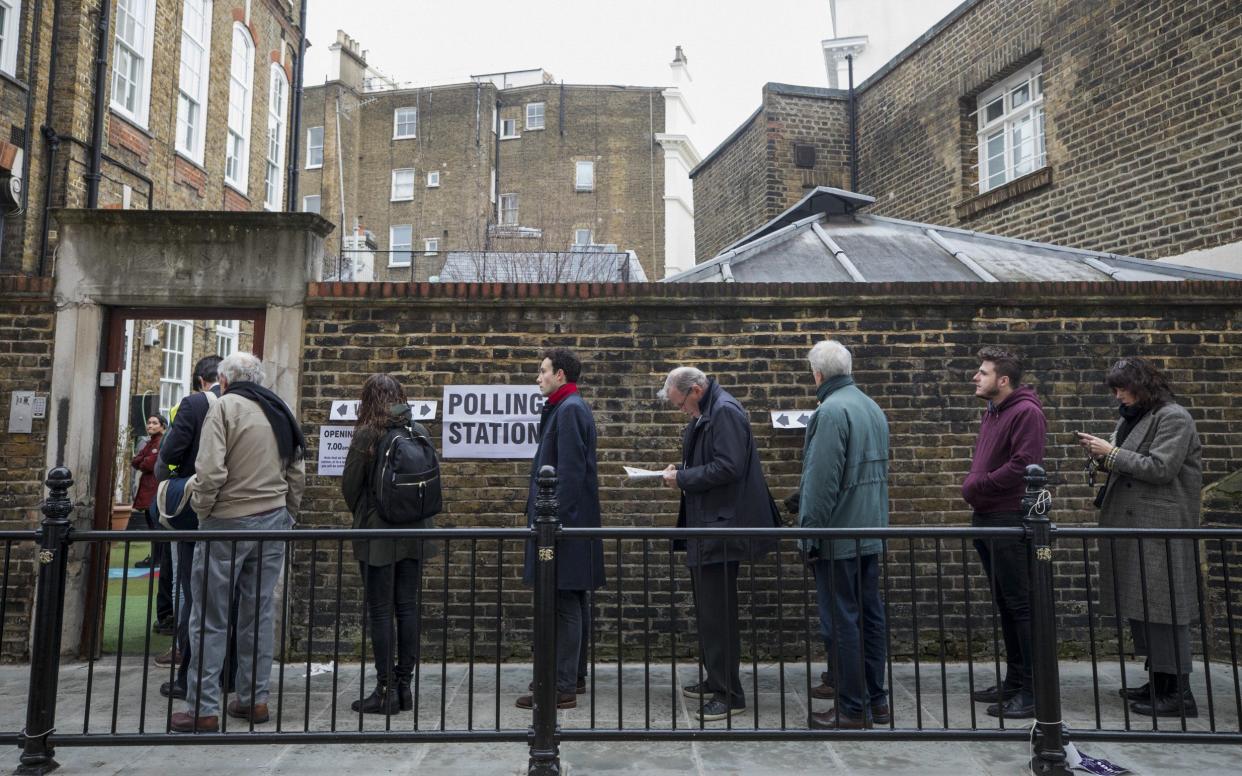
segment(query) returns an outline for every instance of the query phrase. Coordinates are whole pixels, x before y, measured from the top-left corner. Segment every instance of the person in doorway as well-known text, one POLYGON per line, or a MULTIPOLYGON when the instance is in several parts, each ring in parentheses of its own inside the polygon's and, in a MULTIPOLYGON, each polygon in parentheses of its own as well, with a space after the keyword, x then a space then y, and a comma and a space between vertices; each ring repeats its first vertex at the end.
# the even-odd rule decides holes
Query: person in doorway
MULTIPOLYGON (((353 701, 352 707, 355 712, 389 714, 412 709, 411 680, 415 669, 420 627, 418 604, 422 562, 434 554, 434 546, 412 535, 411 538, 353 541, 353 549, 363 579, 377 678, 376 687, 367 698, 353 701), (394 662, 393 637, 394 613, 396 626, 396 653, 394 662)), ((345 501, 353 516, 353 529, 389 529, 414 527, 388 523, 382 518, 376 505, 372 481, 380 446, 388 432, 395 429, 408 429, 410 433, 428 437, 426 429, 411 419, 411 411, 400 383, 389 374, 373 374, 364 383, 359 404, 357 425, 346 457, 341 487, 345 501)))
MULTIPOLYGON (((155 475, 160 445, 167 427, 167 420, 157 414, 147 417, 145 426, 148 438, 131 461, 131 467, 139 473, 138 485, 133 501, 133 517, 130 523, 139 522, 145 529, 156 530, 161 526, 149 514, 158 484, 155 475)), ((150 556, 135 563, 135 567, 147 567, 160 570, 157 591, 155 632, 167 635, 176 634, 173 610, 170 542, 152 542, 150 556)))
MULTIPOLYGON (((1079 443, 1109 476, 1098 497, 1099 526, 1111 528, 1199 528, 1202 483, 1201 444, 1193 418, 1175 399, 1166 376, 1148 360, 1129 356, 1115 363, 1104 379, 1118 403, 1119 419, 1111 440, 1078 432, 1079 443)), ((1102 539, 1099 556, 1103 611, 1128 621, 1136 653, 1146 655, 1149 680, 1144 685, 1118 690, 1135 714, 1146 716, 1197 717, 1197 706, 1188 681, 1193 668, 1190 624, 1197 619, 1197 579, 1194 540, 1147 540, 1141 554, 1138 539, 1102 539)))
MULTIPOLYGON (((1019 384, 1024 370, 1018 355, 997 347, 986 347, 979 351, 980 365, 972 378, 976 397, 987 403, 976 442, 969 473, 961 489, 964 500, 973 508, 972 525, 979 527, 1022 527, 1021 501, 1025 492, 1025 467, 1043 462, 1047 423, 1038 397, 1032 388, 1019 384)), ((1027 542, 1021 537, 980 540, 973 542, 997 601, 1006 653, 1006 674, 1002 683, 972 693, 973 701, 990 704, 985 711, 992 716, 1017 719, 1034 717, 1030 599, 1030 568, 1027 542)))
MULTIPOLYGON (((714 380, 695 367, 679 366, 669 372, 658 395, 691 418, 682 435, 682 465, 667 467, 663 472, 663 484, 680 491, 678 528, 771 528, 780 523, 776 508, 767 489, 749 419, 741 404, 714 380)), ((700 703, 695 716, 702 721, 720 720, 742 712, 747 707, 740 676, 741 644, 738 616, 737 582, 741 561, 761 559, 776 545, 774 538, 735 540, 707 538, 686 540, 686 561, 691 573, 701 654, 705 679, 682 688, 685 696, 700 703)))
MULTIPOLYGON (((601 526, 596 450, 596 430, 591 410, 579 392, 578 385, 582 367, 579 358, 569 349, 555 348, 545 352, 540 364, 536 382, 544 399, 539 426, 539 440, 530 470, 526 514, 528 526, 533 526, 537 518, 536 503, 539 470, 544 466, 553 466, 556 472, 557 515, 563 528, 597 528, 601 526)), ((556 708, 576 708, 576 694, 585 692, 591 611, 590 593, 605 583, 602 541, 598 539, 559 540, 555 556, 557 584, 556 615, 556 708)), ((534 585, 536 559, 534 542, 525 543, 524 582, 534 585)), ((516 702, 517 708, 534 709, 534 695, 521 695, 516 702)))
MULTIPOLYGON (((290 529, 299 510, 305 483, 304 456, 306 445, 300 423, 282 399, 263 385, 266 376, 260 359, 249 353, 236 351, 219 364, 220 399, 212 405, 204 421, 192 485, 192 503, 202 531, 282 531, 290 529)), ((274 652, 275 587, 281 576, 285 549, 283 540, 271 539, 196 542, 191 583, 193 601, 190 618, 190 642, 202 648, 191 662, 187 680, 187 710, 172 714, 169 725, 173 732, 211 732, 218 730, 231 604, 235 594, 238 600, 236 634, 238 646, 237 696, 226 705, 228 715, 258 724, 268 721, 268 689, 274 652)))

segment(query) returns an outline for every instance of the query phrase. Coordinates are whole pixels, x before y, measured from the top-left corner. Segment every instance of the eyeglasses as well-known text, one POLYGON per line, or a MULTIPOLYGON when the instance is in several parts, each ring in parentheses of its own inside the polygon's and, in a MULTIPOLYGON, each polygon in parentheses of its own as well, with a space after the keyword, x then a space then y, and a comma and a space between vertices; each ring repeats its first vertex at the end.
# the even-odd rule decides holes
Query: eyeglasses
POLYGON ((684 412, 686 411, 685 407, 686 403, 690 400, 693 395, 693 386, 688 392, 683 395, 683 399, 679 402, 675 402, 674 405, 677 409, 684 412))

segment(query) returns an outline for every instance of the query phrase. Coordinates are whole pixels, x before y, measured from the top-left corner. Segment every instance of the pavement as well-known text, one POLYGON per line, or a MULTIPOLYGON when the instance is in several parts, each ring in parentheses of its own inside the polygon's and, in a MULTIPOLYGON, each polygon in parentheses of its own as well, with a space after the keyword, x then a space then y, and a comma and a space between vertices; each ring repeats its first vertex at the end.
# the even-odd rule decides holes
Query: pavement
MULTIPOLYGON (((67 663, 61 668, 56 730, 63 734, 143 733, 151 743, 137 746, 57 746, 56 757, 64 774, 187 774, 225 771, 304 776, 355 774, 525 774, 529 752, 525 743, 474 741, 466 743, 270 743, 247 745, 204 745, 200 737, 164 734, 168 702, 157 693, 168 671, 150 666, 144 691, 141 658, 125 658, 118 674, 115 656, 94 663, 67 663)), ((596 774, 789 776, 793 774, 1028 774, 1029 746, 1021 742, 920 742, 833 739, 827 734, 817 740, 648 742, 644 741, 571 741, 562 743, 562 774, 596 774)), ((530 680, 530 664, 464 664, 424 664, 419 677, 418 730, 502 730, 522 740, 531 715, 512 704, 530 680)), ((669 664, 626 664, 620 671, 622 691, 618 699, 616 664, 597 665, 593 684, 576 709, 561 711, 562 729, 617 728, 619 718, 625 728, 698 730, 694 701, 675 693, 669 664)), ((270 723, 254 726, 261 733, 280 731, 359 731, 359 716, 349 711, 349 703, 360 696, 361 666, 342 663, 338 674, 327 664, 284 666, 282 693, 279 663, 273 669, 270 723)), ((918 668, 905 662, 892 665, 896 728, 952 729, 997 728, 997 721, 969 702, 971 675, 967 664, 922 663, 918 668)), ((1090 742, 1081 747, 1084 753, 1130 768, 1135 774, 1237 774, 1242 768, 1242 750, 1238 745, 1090 742)), ((731 721, 735 730, 781 728, 804 731, 808 705, 805 664, 769 664, 742 669, 750 707, 731 721)), ((1101 664, 1094 680, 1090 662, 1064 662, 1061 667, 1064 722, 1072 729, 1124 729, 1118 663, 1101 664)), ((0 708, 0 732, 23 728, 29 667, 0 665, 0 695, 10 701, 0 708)), ((1237 685, 1230 665, 1212 666, 1214 723, 1218 731, 1239 733, 1237 685)), ((1188 731, 1210 731, 1205 677, 1200 663, 1192 679, 1201 717, 1185 721, 1188 731)), ((404 712, 389 719, 368 715, 360 722, 367 731, 409 731, 414 728, 415 712, 404 712)), ((974 687, 992 684, 992 665, 974 665, 974 687)), ((698 681, 695 665, 678 664, 678 683, 698 681)), ((1127 667, 1131 685, 1143 681, 1138 663, 1127 667)), ((1130 719, 1131 730, 1151 730, 1150 720, 1130 719)), ((248 731, 247 722, 228 719, 229 730, 248 731)), ((811 700, 810 710, 827 711, 831 701, 811 700)), ((1161 729, 1180 729, 1180 719, 1160 720, 1161 729)), ((10 749, 11 766, 18 764, 18 750, 10 749)), ((725 729, 725 722, 714 722, 707 729, 725 729)))

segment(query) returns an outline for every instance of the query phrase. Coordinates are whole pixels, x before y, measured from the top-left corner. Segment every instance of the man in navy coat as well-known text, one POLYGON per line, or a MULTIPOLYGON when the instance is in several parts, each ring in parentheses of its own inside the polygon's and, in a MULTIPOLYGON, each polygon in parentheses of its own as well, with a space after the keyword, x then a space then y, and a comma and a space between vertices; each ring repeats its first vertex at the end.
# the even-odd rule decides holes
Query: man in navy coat
MULTIPOLYGON (((601 526, 596 453, 596 431, 591 411, 578 392, 577 382, 582 366, 575 353, 562 347, 545 352, 536 382, 545 398, 539 429, 539 441, 530 470, 530 480, 526 510, 528 526, 535 525, 538 470, 547 464, 556 469, 558 517, 564 528, 589 528, 601 526)), ((557 708, 576 708, 576 693, 585 692, 586 663, 590 629, 589 592, 604 585, 603 548, 600 539, 559 540, 556 553, 557 590, 556 619, 557 708)), ((534 584, 535 551, 534 542, 526 542, 524 582, 534 584)), ((520 708, 533 708, 533 696, 523 695, 515 703, 520 708)))

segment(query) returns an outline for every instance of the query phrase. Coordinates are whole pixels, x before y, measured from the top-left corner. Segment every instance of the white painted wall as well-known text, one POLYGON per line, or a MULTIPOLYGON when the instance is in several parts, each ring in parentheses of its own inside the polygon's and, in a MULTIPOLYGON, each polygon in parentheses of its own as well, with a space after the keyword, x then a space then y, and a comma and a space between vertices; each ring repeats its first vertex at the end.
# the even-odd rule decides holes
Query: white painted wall
POLYGON ((691 139, 696 122, 690 103, 690 96, 694 88, 686 60, 679 47, 670 66, 672 86, 663 91, 665 106, 664 132, 656 134, 655 139, 663 150, 664 159, 665 259, 665 278, 694 266, 693 186, 688 174, 699 162, 701 157, 691 139))
MULTIPOLYGON (((963 0, 830 0, 833 30, 830 38, 823 42, 827 53, 833 40, 865 36, 866 40, 854 57, 854 81, 856 86, 878 70, 911 43, 951 12, 963 0)), ((843 58, 837 63, 836 82, 830 69, 828 73, 829 87, 845 89, 848 85, 846 64, 843 58)))

